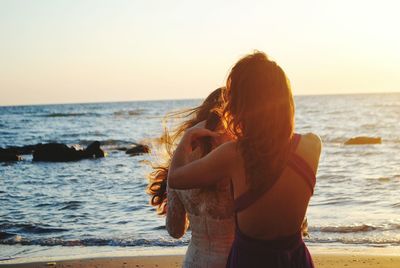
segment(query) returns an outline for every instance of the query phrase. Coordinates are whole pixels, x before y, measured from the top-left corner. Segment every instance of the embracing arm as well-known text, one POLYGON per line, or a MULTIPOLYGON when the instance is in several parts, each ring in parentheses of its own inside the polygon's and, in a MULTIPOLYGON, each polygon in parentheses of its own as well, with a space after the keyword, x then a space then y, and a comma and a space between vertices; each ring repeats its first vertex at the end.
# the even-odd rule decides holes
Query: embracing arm
POLYGON ((200 188, 214 184, 230 175, 230 169, 234 159, 236 147, 234 142, 228 142, 218 147, 203 158, 190 162, 189 160, 189 156, 192 150, 191 143, 198 138, 204 136, 216 136, 217 134, 208 130, 199 128, 195 128, 187 131, 181 140, 174 154, 172 159, 168 176, 168 183, 171 188, 181 189, 200 188))
POLYGON ((188 226, 188 222, 186 218, 186 212, 184 207, 176 191, 167 187, 167 205, 166 224, 166 228, 170 236, 174 238, 179 238, 183 236, 186 231, 188 226))

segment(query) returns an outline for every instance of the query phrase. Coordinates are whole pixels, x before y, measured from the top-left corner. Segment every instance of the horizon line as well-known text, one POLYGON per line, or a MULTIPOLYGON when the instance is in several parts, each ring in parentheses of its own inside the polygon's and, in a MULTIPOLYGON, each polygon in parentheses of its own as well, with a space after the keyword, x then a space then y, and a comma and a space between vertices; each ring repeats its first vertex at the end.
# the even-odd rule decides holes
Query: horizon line
MULTIPOLYGON (((43 103, 19 104, 0 104, 0 107, 7 107, 30 106, 44 106, 59 105, 82 104, 94 104, 117 103, 135 102, 170 101, 200 100, 204 98, 194 97, 196 98, 182 98, 176 99, 172 98, 156 99, 149 99, 127 100, 95 101, 73 102, 65 102, 43 103)), ((299 96, 330 96, 353 95, 368 95, 391 94, 400 94, 400 91, 390 91, 386 92, 361 92, 345 93, 341 93, 311 94, 293 94, 294 97, 299 96)))

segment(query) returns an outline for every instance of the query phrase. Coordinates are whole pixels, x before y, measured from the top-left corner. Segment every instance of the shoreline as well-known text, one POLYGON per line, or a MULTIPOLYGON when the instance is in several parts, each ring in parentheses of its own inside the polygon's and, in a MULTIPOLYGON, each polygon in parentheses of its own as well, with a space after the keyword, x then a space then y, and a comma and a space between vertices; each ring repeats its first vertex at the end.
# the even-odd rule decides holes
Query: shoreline
MULTIPOLYGON (((111 252, 104 251, 93 254, 79 255, 75 255, 31 257, 23 257, 0 261, 0 267, 25 267, 29 268, 50 267, 60 267, 64 268, 79 267, 96 268, 108 267, 112 268, 121 267, 164 267, 168 268, 177 267, 181 267, 186 247, 181 248, 161 249, 128 249, 111 252)), ((389 268, 400 267, 400 250, 398 247, 378 248, 363 247, 355 248, 314 247, 310 245, 309 249, 314 260, 315 266, 324 268, 343 267, 351 268, 372 267, 389 268)), ((79 250, 85 247, 75 249, 79 250)))
MULTIPOLYGON (((78 267, 93 268, 99 268, 136 267, 142 267, 146 268, 155 267, 176 268, 182 266, 183 255, 158 255, 154 256, 119 257, 108 257, 81 259, 78 259, 59 261, 35 262, 11 264, 4 264, 0 263, 0 267, 20 268, 24 267, 29 268, 55 267, 64 268, 78 267)), ((315 254, 313 257, 314 263, 316 267, 325 268, 348 267, 349 268, 373 267, 382 268, 393 268, 400 267, 400 256, 389 256, 360 254, 315 254)))

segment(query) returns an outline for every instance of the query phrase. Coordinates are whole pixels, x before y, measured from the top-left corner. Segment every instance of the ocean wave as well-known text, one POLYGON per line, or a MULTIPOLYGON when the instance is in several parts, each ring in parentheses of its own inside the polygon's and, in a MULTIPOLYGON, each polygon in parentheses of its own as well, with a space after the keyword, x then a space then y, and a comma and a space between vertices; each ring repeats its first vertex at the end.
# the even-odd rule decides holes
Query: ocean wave
POLYGON ((377 231, 383 231, 400 230, 400 224, 385 224, 377 226, 366 224, 362 224, 358 225, 338 226, 320 226, 318 227, 314 226, 310 226, 309 229, 310 233, 314 232, 331 233, 359 233, 377 231))
POLYGON ((360 127, 360 129, 375 129, 379 126, 377 124, 369 123, 365 123, 367 124, 362 124, 360 127))
POLYGON ((38 203, 40 204, 36 204, 35 207, 39 208, 46 207, 53 207, 54 205, 54 203, 38 203))
POLYGON ((101 114, 95 113, 51 113, 42 115, 44 117, 71 117, 88 116, 98 116, 101 114))
MULTIPOLYGON (((127 247, 165 247, 188 246, 188 238, 180 240, 165 239, 161 238, 160 239, 126 238, 97 238, 75 239, 51 238, 29 238, 10 232, 0 232, 0 245, 16 245, 57 246, 63 246, 67 247, 76 246, 104 246, 127 247)), ((322 236, 315 236, 311 232, 311 236, 304 239, 307 243, 313 243, 328 244, 337 243, 347 245, 357 245, 380 246, 400 246, 400 239, 395 236, 388 237, 376 236, 372 237, 366 236, 357 237, 351 236, 344 236, 340 237, 334 236, 330 236, 326 237, 322 236)))
POLYGON ((342 196, 344 197, 340 197, 326 198, 325 200, 318 203, 318 206, 324 206, 341 205, 348 204, 354 201, 353 198, 342 196))
POLYGON ((336 226, 316 227, 309 227, 309 232, 318 231, 328 233, 349 233, 366 232, 373 231, 379 228, 377 228, 377 227, 365 224, 361 224, 363 225, 345 226, 336 226))
POLYGON ((122 110, 116 111, 112 114, 115 116, 138 116, 144 114, 144 112, 147 110, 143 109, 135 109, 131 110, 122 110))
POLYGON ((159 225, 161 226, 154 227, 153 230, 166 230, 166 226, 164 225, 159 225))
POLYGON ((59 209, 62 210, 76 210, 82 206, 80 205, 84 202, 78 201, 68 201, 63 203, 63 207, 59 209))
POLYGON ((17 235, 11 234, 13 236, 6 239, 0 240, 0 244, 7 245, 28 245, 51 246, 106 246, 129 247, 137 246, 144 247, 167 247, 184 246, 188 245, 188 240, 166 240, 161 238, 159 239, 123 239, 113 238, 109 239, 105 238, 92 238, 72 240, 56 238, 52 238, 30 239, 17 235))
POLYGON ((15 223, 5 222, 1 224, 0 225, 0 230, 7 232, 19 234, 42 234, 59 233, 68 231, 68 229, 55 227, 46 224, 24 223, 15 223))
POLYGON ((364 245, 380 247, 389 246, 399 246, 400 244, 400 239, 393 237, 389 238, 367 237, 358 238, 352 237, 329 237, 325 238, 317 237, 313 237, 304 239, 308 244, 309 242, 314 243, 318 243, 325 244, 338 243, 348 245, 364 245))
MULTIPOLYGON (((51 238, 30 239, 13 233, 9 233, 1 232, 0 237, 8 237, 5 239, 0 239, 0 245, 16 245, 57 246, 71 247, 74 246, 104 246, 127 247, 166 247, 187 246, 189 242, 187 238, 180 240, 172 240, 160 238, 161 239, 145 239, 141 238, 137 239, 133 238, 97 238, 75 239, 51 238)), ((400 246, 400 239, 395 237, 368 237, 364 236, 360 237, 347 236, 339 237, 327 237, 313 236, 312 232, 310 237, 303 239, 308 243, 313 243, 328 244, 337 243, 347 245, 356 245, 381 246, 400 246)))
MULTIPOLYGON (((380 137, 376 136, 366 136, 368 135, 362 136, 347 137, 343 136, 335 137, 334 136, 322 135, 321 138, 324 144, 328 143, 333 144, 344 144, 347 142, 356 138, 360 138, 360 137, 364 140, 381 139, 382 142, 384 140, 385 143, 389 141, 390 142, 391 140, 386 138, 384 139, 380 137)), ((364 144, 367 145, 370 145, 366 143, 362 143, 364 144)))
MULTIPOLYGON (((61 135, 60 134, 60 138, 68 138, 66 139, 78 138, 82 136, 82 133, 65 133, 61 135)), ((83 134, 86 136, 91 136, 102 137, 106 136, 106 134, 96 130, 97 131, 88 131, 83 134)))
POLYGON ((400 104, 396 103, 387 103, 383 104, 380 103, 376 104, 373 106, 376 108, 399 108, 400 106, 400 104))
MULTIPOLYGON (((323 144, 338 144, 342 145, 347 141, 353 137, 334 137, 326 135, 322 135, 321 137, 323 144)), ((380 137, 382 142, 382 144, 398 144, 400 143, 400 139, 396 137, 388 137, 384 136, 386 137, 380 137)), ((374 136, 370 135, 372 136, 366 136, 364 137, 371 138, 375 138, 379 136, 374 136)), ((368 145, 370 144, 366 144, 364 145, 368 145)))
POLYGON ((6 240, 15 236, 17 234, 1 231, 0 232, 0 241, 2 240, 6 240))
MULTIPOLYGON (((107 146, 111 147, 116 146, 125 146, 132 145, 132 144, 136 145, 136 143, 131 141, 114 139, 107 139, 105 140, 99 140, 101 146, 107 146)), ((86 146, 92 143, 95 140, 79 140, 78 143, 80 145, 86 146)))

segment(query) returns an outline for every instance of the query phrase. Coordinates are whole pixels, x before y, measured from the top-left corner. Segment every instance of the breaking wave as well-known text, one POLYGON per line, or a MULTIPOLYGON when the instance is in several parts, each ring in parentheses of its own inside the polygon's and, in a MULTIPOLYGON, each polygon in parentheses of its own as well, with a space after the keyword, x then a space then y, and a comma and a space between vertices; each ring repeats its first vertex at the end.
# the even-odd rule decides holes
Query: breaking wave
POLYGON ((42 115, 44 117, 71 117, 88 116, 99 116, 99 114, 95 113, 51 113, 42 115))
POLYGON ((7 245, 26 245, 49 246, 106 246, 129 247, 135 246, 144 247, 165 247, 186 246, 189 242, 186 240, 175 240, 153 239, 124 239, 90 238, 84 239, 72 240, 57 238, 50 238, 30 239, 22 237, 22 236, 10 233, 3 235, 0 232, 0 244, 7 245), (2 237, 6 237, 5 239, 1 239, 2 237))

